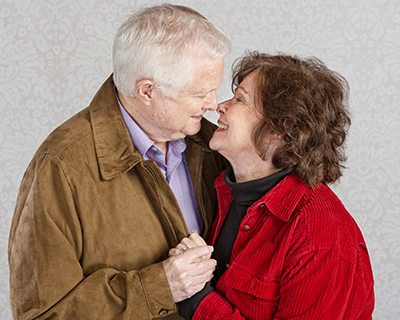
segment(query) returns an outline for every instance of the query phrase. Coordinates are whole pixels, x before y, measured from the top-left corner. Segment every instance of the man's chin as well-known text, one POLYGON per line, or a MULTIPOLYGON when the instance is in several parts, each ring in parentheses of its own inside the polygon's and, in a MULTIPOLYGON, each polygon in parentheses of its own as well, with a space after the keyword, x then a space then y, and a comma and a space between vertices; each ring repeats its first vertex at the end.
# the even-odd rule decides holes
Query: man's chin
POLYGON ((193 124, 189 126, 183 130, 182 131, 185 135, 189 136, 197 134, 200 131, 201 127, 201 122, 197 122, 199 123, 193 124))

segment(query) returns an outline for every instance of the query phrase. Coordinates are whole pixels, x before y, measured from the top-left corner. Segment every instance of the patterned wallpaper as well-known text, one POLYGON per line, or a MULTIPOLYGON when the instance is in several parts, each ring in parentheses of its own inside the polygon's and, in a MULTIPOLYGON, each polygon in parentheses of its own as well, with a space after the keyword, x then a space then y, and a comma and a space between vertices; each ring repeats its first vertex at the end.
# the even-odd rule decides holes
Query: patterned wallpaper
MULTIPOLYGON (((224 80, 218 92, 220 102, 230 96, 230 67, 233 61, 247 49, 317 56, 348 79, 351 87, 351 107, 353 122, 348 141, 348 167, 342 180, 334 189, 358 223, 365 237, 371 256, 376 282, 376 305, 374 319, 400 319, 400 171, 397 166, 400 161, 400 18, 400 0, 186 0, 172 3, 189 5, 202 13, 223 30, 233 41, 234 50, 227 60, 224 80)), ((9 306, 7 248, 8 234, 20 180, 37 147, 54 128, 88 104, 97 89, 111 72, 111 47, 114 34, 126 13, 148 1, 128 0, 0 0, 0 245, 0 320, 12 318, 9 306)), ((217 114, 208 114, 209 118, 214 121, 217 114)))

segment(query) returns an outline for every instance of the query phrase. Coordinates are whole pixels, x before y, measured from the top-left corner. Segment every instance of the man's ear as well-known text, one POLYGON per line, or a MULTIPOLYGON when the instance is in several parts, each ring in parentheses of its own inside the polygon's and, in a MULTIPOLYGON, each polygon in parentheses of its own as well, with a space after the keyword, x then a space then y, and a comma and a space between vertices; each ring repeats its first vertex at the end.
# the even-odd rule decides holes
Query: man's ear
POLYGON ((137 96, 141 99, 144 104, 149 105, 152 101, 154 94, 155 86, 153 81, 149 79, 145 79, 138 82, 137 82, 135 90, 137 94, 137 96))

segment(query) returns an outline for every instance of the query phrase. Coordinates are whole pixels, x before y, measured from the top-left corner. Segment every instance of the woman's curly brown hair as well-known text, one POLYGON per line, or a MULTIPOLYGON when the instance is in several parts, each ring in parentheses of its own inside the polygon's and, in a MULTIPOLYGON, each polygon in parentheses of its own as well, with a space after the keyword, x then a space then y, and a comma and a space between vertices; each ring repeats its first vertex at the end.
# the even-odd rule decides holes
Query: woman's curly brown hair
POLYGON ((272 162, 276 168, 284 170, 294 166, 299 177, 314 188, 318 183, 333 183, 342 176, 343 164, 347 159, 344 152, 344 142, 351 122, 348 109, 348 82, 339 74, 329 69, 318 59, 314 57, 304 58, 286 55, 269 55, 255 51, 247 53, 234 64, 232 87, 236 87, 251 72, 257 70, 257 84, 254 92, 257 109, 261 111, 262 119, 253 132, 253 140, 261 158, 266 159, 271 145, 267 141, 271 134, 282 137, 283 141, 274 151, 272 162))

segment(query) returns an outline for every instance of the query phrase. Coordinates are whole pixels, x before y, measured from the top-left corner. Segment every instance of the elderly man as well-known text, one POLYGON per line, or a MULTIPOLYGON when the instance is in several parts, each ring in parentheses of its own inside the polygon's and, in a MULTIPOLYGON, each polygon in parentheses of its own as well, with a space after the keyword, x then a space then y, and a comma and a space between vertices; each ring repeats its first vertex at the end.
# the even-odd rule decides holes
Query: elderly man
POLYGON ((230 42, 221 32, 196 11, 182 6, 162 5, 144 9, 130 16, 122 25, 115 38, 113 54, 114 73, 101 87, 88 107, 57 128, 44 142, 36 153, 23 178, 12 224, 9 245, 11 302, 14 319, 152 319, 162 317, 169 319, 180 319, 177 313, 177 303, 199 291, 210 278, 215 267, 215 261, 209 258, 212 248, 205 245, 187 250, 178 257, 168 257, 168 252, 194 229, 205 236, 209 231, 216 208, 216 195, 212 184, 219 171, 226 167, 226 161, 207 147, 215 126, 203 118, 204 111, 217 108, 216 90, 222 80, 224 59, 230 51, 230 42))

